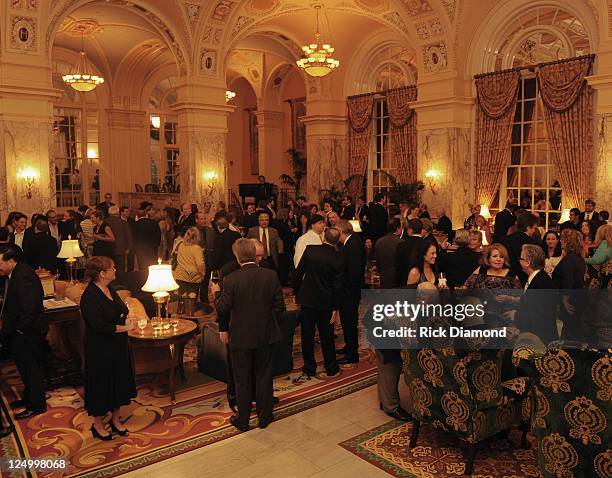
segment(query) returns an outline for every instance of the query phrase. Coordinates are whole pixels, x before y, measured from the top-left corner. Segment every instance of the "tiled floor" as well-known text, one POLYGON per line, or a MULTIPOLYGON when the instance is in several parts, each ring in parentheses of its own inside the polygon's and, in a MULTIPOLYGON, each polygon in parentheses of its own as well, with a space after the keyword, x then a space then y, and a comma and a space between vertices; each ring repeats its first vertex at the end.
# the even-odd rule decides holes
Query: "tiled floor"
POLYGON ((265 431, 257 428, 248 432, 150 466, 123 476, 127 478, 193 478, 205 476, 209 478, 222 477, 252 478, 257 477, 278 478, 329 477, 337 478, 348 477, 388 477, 389 475, 340 447, 338 443, 390 421, 389 417, 379 410, 375 385, 342 398, 273 423, 265 431))

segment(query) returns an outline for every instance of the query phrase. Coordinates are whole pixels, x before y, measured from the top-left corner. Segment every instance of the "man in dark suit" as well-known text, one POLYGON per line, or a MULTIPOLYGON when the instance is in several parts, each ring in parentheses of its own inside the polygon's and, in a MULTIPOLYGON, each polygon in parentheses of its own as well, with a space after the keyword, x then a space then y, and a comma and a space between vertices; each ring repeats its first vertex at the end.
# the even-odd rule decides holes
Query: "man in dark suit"
POLYGON ((48 326, 44 315, 43 302, 43 290, 40 280, 32 268, 22 261, 22 251, 13 245, 5 244, 0 250, 0 275, 7 277, 5 285, 4 298, 0 315, 0 341, 13 359, 18 369, 24 384, 23 398, 10 404, 12 408, 25 408, 14 415, 17 420, 46 412, 46 405, 44 385, 44 352, 46 348, 45 338, 48 331, 48 326))
POLYGON ((188 203, 181 204, 181 215, 178 219, 176 226, 176 232, 181 234, 189 228, 195 226, 195 215, 192 204, 188 203))
POLYGON ((151 265, 155 264, 157 260, 161 238, 161 231, 156 220, 154 218, 158 212, 155 208, 149 207, 146 212, 146 216, 137 220, 134 225, 134 235, 135 253, 138 263, 139 270, 145 270, 151 265))
POLYGON ((581 219, 580 221, 581 211, 577 208, 571 208, 569 214, 569 220, 564 222, 560 226, 560 231, 568 228, 574 229, 580 231, 581 219))
POLYGON ((175 224, 177 223, 181 213, 178 208, 175 207, 171 198, 168 198, 164 203, 164 208, 166 212, 166 214, 171 216, 172 218, 173 223, 175 224))
POLYGON ((236 389, 236 398, 238 413, 230 418, 230 422, 241 431, 248 430, 253 398, 255 398, 260 428, 266 428, 273 419, 272 345, 282 339, 278 319, 285 309, 281 285, 274 271, 258 267, 256 263, 256 247, 252 240, 240 239, 231 247, 241 268, 224 278, 222 291, 216 302, 216 308, 220 315, 219 329, 221 342, 229 345, 236 389), (252 397, 254 388, 256 395, 252 397), (253 375, 255 383, 253 388, 253 375))
POLYGON ((104 201, 99 204, 98 206, 103 213, 104 214, 104 218, 108 217, 108 210, 110 207, 115 205, 112 201, 112 194, 110 193, 105 193, 104 197, 104 201))
POLYGON ((243 225, 247 230, 258 225, 258 215, 259 215, 256 211, 255 204, 249 203, 246 207, 245 214, 243 218, 243 225))
POLYGON ((205 273, 200 289, 200 301, 207 303, 209 303, 208 292, 211 274, 211 264, 216 236, 216 232, 209 224, 208 216, 202 212, 198 212, 196 215, 196 226, 200 233, 200 245, 204 251, 205 273))
POLYGON ((402 244, 398 245, 396 257, 397 271, 397 277, 396 282, 399 287, 406 286, 409 272, 418 263, 418 255, 421 245, 424 240, 422 236, 423 224, 420 219, 411 219, 408 223, 408 237, 404 240, 402 244))
POLYGON ((439 267, 440 271, 446 274, 448 288, 452 289, 463 285, 467 279, 476 269, 479 265, 482 254, 469 248, 470 242, 470 231, 462 228, 456 231, 454 243, 459 247, 455 252, 446 252, 442 251, 439 257, 439 267))
POLYGON ((527 277, 520 264, 519 258, 520 258, 522 246, 525 244, 535 244, 539 247, 541 247, 532 237, 537 228, 539 221, 538 217, 531 213, 518 214, 517 221, 517 226, 518 230, 504 239, 502 243, 507 249, 509 255, 511 268, 516 272, 522 284, 525 284, 527 277))
POLYGON ((358 312, 361 296, 361 291, 364 287, 364 277, 366 261, 366 252, 362 241, 357 234, 354 234, 353 228, 348 220, 340 220, 337 227, 340 233, 340 241, 343 245, 341 250, 345 263, 345 275, 344 288, 341 294, 340 309, 340 318, 344 336, 345 346, 343 352, 345 357, 339 360, 338 364, 359 363, 358 340, 358 312))
POLYGON ((386 196, 382 193, 377 193, 374 199, 374 203, 369 209, 369 234, 373 241, 375 241, 383 237, 387 232, 388 214, 385 206, 386 196))
POLYGON ((495 219, 495 224, 494 231, 492 237, 494 243, 501 243, 507 235, 509 229, 513 226, 516 221, 516 217, 515 212, 517 208, 516 204, 507 203, 504 209, 496 214, 495 219))
POLYGON ((346 196, 342 201, 342 208, 339 214, 341 219, 349 220, 353 220, 355 215, 355 207, 351 196, 346 196))
POLYGON ((336 375, 340 370, 336 359, 333 332, 331 325, 332 318, 340 306, 341 292, 344 286, 344 277, 345 269, 344 258, 336 249, 340 234, 336 229, 328 228, 324 234, 324 243, 320 245, 311 245, 307 247, 299 263, 294 276, 293 286, 297 303, 301 306, 300 317, 303 361, 303 375, 314 376, 317 368, 314 351, 315 326, 318 330, 324 359, 324 366, 328 376, 336 375))
POLYGON ((116 240, 113 245, 113 256, 112 258, 115 263, 117 271, 122 272, 126 272, 127 260, 127 255, 130 248, 131 238, 131 232, 128 223, 120 217, 120 209, 116 206, 112 206, 108 209, 109 215, 106 220, 106 222, 110 227, 116 240))
POLYGON ((515 323, 521 332, 531 332, 540 338, 545 345, 558 339, 558 331, 556 323, 556 309, 557 295, 554 290, 557 289, 557 285, 544 270, 545 258, 544 251, 538 245, 524 244, 521 251, 520 260, 523 271, 528 277, 524 293, 521 298, 520 306, 515 316, 515 323))
POLYGON ((440 208, 438 211, 438 220, 436 225, 436 229, 444 234, 450 239, 447 240, 451 241, 452 239, 451 237, 453 229, 452 226, 452 222, 446 214, 445 208, 440 208))
POLYGON ((583 221, 590 220, 599 223, 599 213, 594 210, 596 205, 595 201, 591 199, 587 199, 585 202, 585 210, 580 215, 580 222, 585 222, 583 221))
POLYGON ((376 242, 374 252, 375 260, 380 276, 380 289, 391 289, 397 287, 397 249, 403 241, 400 237, 404 229, 401 220, 397 217, 388 222, 388 234, 376 242))
POLYGON ((24 250, 25 258, 25 262, 34 269, 44 268, 52 274, 57 273, 57 255, 59 251, 56 240, 48 234, 48 223, 39 218, 35 225, 35 234, 29 240, 26 249, 24 250))
POLYGON ((269 226, 270 222, 270 214, 266 212, 259 213, 258 226, 250 228, 246 236, 248 238, 258 239, 264 246, 264 260, 268 262, 270 266, 277 270, 279 269, 279 254, 283 253, 283 248, 284 246, 278 232, 275 228, 269 226))
POLYGON ((241 238, 241 234, 230 229, 227 217, 220 217, 217 221, 217 225, 216 225, 218 233, 216 236, 211 259, 211 270, 219 270, 228 262, 232 261, 234 256, 232 252, 232 245, 241 238))

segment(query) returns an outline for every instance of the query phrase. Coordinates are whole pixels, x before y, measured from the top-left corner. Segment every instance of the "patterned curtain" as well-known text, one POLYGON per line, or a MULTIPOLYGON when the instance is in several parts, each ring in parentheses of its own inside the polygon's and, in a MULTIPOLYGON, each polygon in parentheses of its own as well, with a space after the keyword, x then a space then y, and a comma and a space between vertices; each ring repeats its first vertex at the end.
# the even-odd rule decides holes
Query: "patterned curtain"
POLYGON ((545 122, 553 157, 553 164, 557 170, 563 191, 565 207, 580 207, 592 192, 592 162, 593 146, 592 89, 587 83, 585 76, 589 74, 594 59, 594 55, 587 56, 542 66, 538 69, 537 79, 544 107, 545 122))
MULTIPOLYGON (((349 126, 349 177, 355 175, 364 177, 369 153, 374 100, 374 93, 369 94, 348 97, 347 99, 349 126)), ((351 181, 352 186, 349 192, 354 198, 360 194, 362 182, 356 181, 351 181)))
POLYGON ((398 171, 397 176, 398 181, 403 184, 416 181, 417 179, 417 145, 416 112, 407 104, 417 100, 417 88, 415 85, 386 91, 387 103, 389 111, 390 124, 391 153, 398 171))
POLYGON ((513 70, 475 76, 475 80, 477 91, 476 169, 475 189, 476 199, 479 204, 491 205, 501 181, 504 169, 510 158, 510 149, 513 117, 516 109, 520 73, 513 70))

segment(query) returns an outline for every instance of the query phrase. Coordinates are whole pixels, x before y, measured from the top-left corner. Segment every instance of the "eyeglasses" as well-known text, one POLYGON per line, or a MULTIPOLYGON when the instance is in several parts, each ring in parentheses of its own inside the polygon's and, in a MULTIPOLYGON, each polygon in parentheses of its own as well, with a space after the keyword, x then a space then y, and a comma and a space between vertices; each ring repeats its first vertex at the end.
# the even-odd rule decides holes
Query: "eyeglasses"
POLYGON ((105 272, 116 272, 117 269, 114 267, 112 267, 108 269, 105 269, 105 272))

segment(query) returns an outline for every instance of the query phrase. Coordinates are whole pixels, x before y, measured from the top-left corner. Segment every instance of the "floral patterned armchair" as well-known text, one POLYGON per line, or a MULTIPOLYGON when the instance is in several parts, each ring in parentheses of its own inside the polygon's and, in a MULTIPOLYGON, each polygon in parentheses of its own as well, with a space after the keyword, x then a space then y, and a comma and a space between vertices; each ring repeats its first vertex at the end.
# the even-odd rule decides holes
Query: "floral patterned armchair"
MULTIPOLYGON (((409 446, 415 447, 421 422, 427 422, 458 436, 468 444, 465 474, 472 474, 475 452, 475 445, 485 439, 511 428, 521 422, 519 397, 523 396, 527 387, 527 379, 517 378, 503 382, 501 378, 504 360, 511 353, 506 350, 482 350, 478 351, 456 350, 450 347, 439 349, 404 350, 402 354, 403 360, 404 379, 408 387, 408 411, 415 420, 409 446)), ((527 447, 525 430, 522 441, 523 447, 527 447)))
POLYGON ((531 419, 531 428, 538 441, 538 460, 540 471, 545 477, 566 478, 593 477, 606 478, 612 476, 612 426, 608 422, 612 417, 612 349, 591 349, 581 344, 563 342, 555 344, 554 348, 527 356, 515 354, 514 359, 521 371, 528 376, 531 390, 524 406, 531 419))

